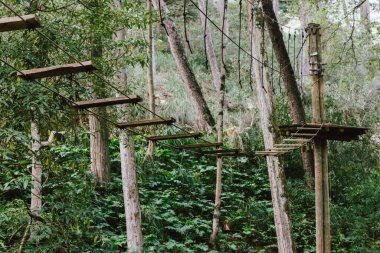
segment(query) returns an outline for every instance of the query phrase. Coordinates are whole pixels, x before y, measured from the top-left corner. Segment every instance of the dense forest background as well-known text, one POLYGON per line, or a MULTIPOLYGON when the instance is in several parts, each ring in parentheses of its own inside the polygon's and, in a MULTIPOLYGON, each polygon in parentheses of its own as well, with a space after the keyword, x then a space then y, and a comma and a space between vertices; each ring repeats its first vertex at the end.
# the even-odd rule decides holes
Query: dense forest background
MULTIPOLYGON (((166 117, 172 117, 186 130, 200 129, 199 118, 176 67, 165 30, 160 24, 161 15, 170 17, 176 25, 183 42, 187 59, 202 89, 203 94, 213 116, 217 116, 218 100, 204 51, 204 30, 196 6, 190 1, 167 1, 169 13, 154 12, 151 17, 147 11, 145 1, 122 0, 123 8, 114 8, 114 1, 89 0, 75 1, 49 0, 34 1, 8 0, 7 4, 20 14, 37 13, 43 25, 40 29, 49 39, 32 30, 1 34, 0 99, 0 252, 18 252, 21 243, 23 252, 127 252, 127 245, 121 174, 118 131, 109 123, 110 183, 100 184, 91 172, 89 125, 86 112, 71 108, 58 93, 74 101, 90 99, 96 93, 111 97, 118 93, 108 83, 118 86, 117 72, 127 70, 126 85, 119 89, 129 94, 140 95, 148 107, 148 81, 147 30, 150 20, 153 26, 154 44, 153 70, 156 112, 166 117), (29 211, 32 181, 31 121, 37 121, 43 141, 54 131, 66 133, 48 147, 41 149, 43 207, 36 220, 29 211), (41 81, 46 87, 15 77, 15 71, 6 62, 19 69, 51 66, 73 62, 71 56, 84 61, 92 58, 98 69, 95 75, 88 73, 45 79, 41 81), (38 227, 32 239, 22 243, 25 234, 32 227, 38 227), (126 40, 115 40, 115 32, 125 28, 126 40), (93 57, 95 51, 101 51, 101 57, 93 57), (63 48, 70 56, 57 47, 63 48)), ((279 1, 278 20, 297 79, 308 119, 311 120, 311 101, 310 78, 301 69, 308 64, 308 50, 301 20, 307 15, 309 21, 321 24, 327 118, 330 123, 369 127, 369 133, 354 142, 329 142, 329 156, 332 236, 332 252, 380 252, 380 109, 379 105, 380 71, 380 2, 367 0, 367 13, 357 6, 361 1, 346 0, 316 1, 279 1)), ((199 157, 194 153, 174 149, 169 147, 194 141, 168 141, 155 147, 153 160, 146 158, 147 141, 142 135, 173 134, 179 131, 174 127, 160 126, 143 129, 134 138, 145 252, 277 252, 276 236, 266 158, 248 157, 224 159, 221 222, 217 248, 211 251, 208 242, 212 229, 216 168, 215 157, 199 157)), ((250 57, 229 40, 226 49, 226 93, 224 134, 223 139, 226 147, 248 150, 264 150, 256 93, 252 86, 250 57)), ((294 241, 298 252, 315 252, 315 222, 314 193, 306 188, 300 152, 296 151, 283 156, 287 182, 294 241)), ((228 36, 234 41, 240 41, 241 48, 249 52, 252 40, 244 1, 240 20, 239 1, 228 2, 228 36)), ((286 125, 292 122, 281 75, 268 69, 275 101, 276 119, 279 125, 286 125)), ((263 32, 269 67, 279 69, 265 26, 263 32)), ((209 25, 217 58, 221 58, 222 35, 215 26, 209 25)), ((218 26, 222 26, 221 16, 215 1, 208 1, 208 15, 218 26)), ((133 105, 127 111, 127 117, 133 119, 149 117, 149 113, 133 105)), ((107 109, 107 116, 115 122, 120 116, 120 111, 115 107, 107 109)), ((0 17, 16 16, 0 3, 0 17)), ((217 141, 216 131, 209 131, 202 137, 212 141, 217 141)), ((252 1, 251 9, 260 9, 258 1, 252 1)))

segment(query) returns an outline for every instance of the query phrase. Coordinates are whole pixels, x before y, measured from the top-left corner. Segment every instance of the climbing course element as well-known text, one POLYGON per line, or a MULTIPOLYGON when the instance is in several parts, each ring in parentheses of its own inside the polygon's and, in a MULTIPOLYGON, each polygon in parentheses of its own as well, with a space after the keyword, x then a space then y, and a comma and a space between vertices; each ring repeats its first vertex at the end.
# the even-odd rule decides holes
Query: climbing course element
POLYGON ((34 29, 42 26, 40 22, 36 17, 35 14, 29 14, 31 15, 20 16, 1 18, 0 21, 0 32, 5 32, 21 30, 26 29, 34 29))
POLYGON ((120 122, 116 124, 117 127, 121 129, 128 128, 144 126, 155 125, 165 124, 166 125, 170 125, 176 122, 174 118, 163 118, 165 119, 156 118, 154 119, 145 119, 137 121, 127 122, 120 122))
POLYGON ((78 101, 73 104, 73 107, 80 109, 85 109, 97 107, 102 107, 115 105, 126 104, 130 103, 135 104, 142 101, 142 98, 138 96, 132 95, 134 96, 130 96, 126 97, 127 96, 114 97, 98 99, 86 101, 78 101))
POLYGON ((27 80, 30 80, 42 78, 58 76, 69 74, 73 74, 83 72, 89 72, 95 70, 96 70, 96 68, 92 63, 91 61, 84 61, 86 62, 68 64, 49 67, 32 69, 28 70, 23 70, 17 73, 17 76, 27 80))
POLYGON ((195 144, 191 144, 176 146, 176 148, 181 149, 197 149, 213 147, 220 147, 224 144, 222 142, 219 142, 215 143, 205 143, 195 144))
POLYGON ((191 133, 189 134, 181 134, 169 135, 151 136, 146 138, 150 140, 151 141, 155 141, 170 140, 177 139, 194 138, 198 138, 202 136, 202 134, 200 133, 191 133))

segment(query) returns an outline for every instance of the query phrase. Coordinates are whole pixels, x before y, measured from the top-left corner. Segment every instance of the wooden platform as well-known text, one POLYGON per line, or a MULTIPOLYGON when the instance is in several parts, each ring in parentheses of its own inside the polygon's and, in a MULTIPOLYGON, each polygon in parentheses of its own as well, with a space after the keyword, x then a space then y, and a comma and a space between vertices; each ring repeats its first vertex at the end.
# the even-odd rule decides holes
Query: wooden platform
POLYGON ((146 119, 137 121, 127 122, 118 122, 116 126, 121 129, 128 128, 139 127, 144 126, 157 125, 164 124, 169 125, 175 123, 175 119, 173 118, 167 118, 163 119, 158 118, 154 119, 146 119))
POLYGON ((0 32, 5 32, 21 30, 26 29, 34 29, 40 27, 41 27, 41 25, 40 21, 36 18, 35 14, 32 14, 28 15, 22 16, 22 20, 19 16, 2 18, 0 20, 0 32))
POLYGON ((216 150, 202 151, 201 154, 204 155, 208 155, 225 154, 236 154, 242 151, 239 149, 225 149, 223 150, 216 150))
POLYGON ((88 72, 92 71, 96 69, 94 65, 93 65, 91 61, 84 61, 86 62, 69 64, 55 66, 43 68, 39 68, 27 70, 21 70, 23 71, 17 73, 17 76, 19 76, 22 78, 29 80, 48 77, 59 76, 69 74, 73 74, 83 72, 88 72))
POLYGON ((148 139, 152 141, 156 141, 169 140, 177 139, 194 138, 198 138, 202 136, 202 134, 200 133, 188 133, 190 134, 185 134, 167 135, 155 136, 151 136, 146 139, 148 139))
POLYGON ((356 127, 339 125, 328 123, 323 124, 315 123, 308 123, 304 126, 298 125, 280 126, 280 132, 282 136, 290 136, 304 138, 315 138, 331 140, 348 141, 354 140, 358 140, 360 135, 366 134, 368 132, 368 128, 356 127))
POLYGON ((193 144, 181 145, 176 147, 176 148, 181 149, 197 149, 213 147, 220 147, 224 144, 220 142, 217 143, 207 143, 193 144))
POLYGON ((138 96, 132 96, 124 97, 126 96, 123 96, 119 97, 115 97, 99 99, 92 100, 86 101, 80 101, 73 103, 73 107, 80 109, 85 109, 97 107, 101 107, 115 105, 125 104, 130 103, 134 104, 142 101, 142 98, 138 96))

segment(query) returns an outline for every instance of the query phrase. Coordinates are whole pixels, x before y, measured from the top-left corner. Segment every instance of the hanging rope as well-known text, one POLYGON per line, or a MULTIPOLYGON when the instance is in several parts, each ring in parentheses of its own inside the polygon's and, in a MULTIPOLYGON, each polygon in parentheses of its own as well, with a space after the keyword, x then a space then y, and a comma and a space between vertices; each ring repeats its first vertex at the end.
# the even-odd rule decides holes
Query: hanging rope
POLYGON ((187 4, 187 0, 184 0, 183 13, 184 29, 185 36, 186 42, 188 46, 189 50, 191 54, 193 53, 190 43, 189 38, 188 40, 187 28, 187 24, 186 20, 187 14, 186 10, 187 4))
POLYGON ((242 20, 242 0, 240 0, 239 3, 239 27, 238 44, 238 76, 240 88, 242 89, 241 74, 241 42, 241 38, 242 20))
POLYGON ((163 22, 162 14, 161 5, 161 0, 158 0, 159 6, 159 13, 161 26, 163 26, 165 30, 167 36, 169 36, 169 34, 165 25, 163 22))
POLYGON ((207 31, 206 33, 207 29, 208 15, 208 0, 206 0, 205 3, 205 14, 204 31, 204 46, 205 62, 205 68, 208 69, 208 65, 207 48, 206 43, 207 31))

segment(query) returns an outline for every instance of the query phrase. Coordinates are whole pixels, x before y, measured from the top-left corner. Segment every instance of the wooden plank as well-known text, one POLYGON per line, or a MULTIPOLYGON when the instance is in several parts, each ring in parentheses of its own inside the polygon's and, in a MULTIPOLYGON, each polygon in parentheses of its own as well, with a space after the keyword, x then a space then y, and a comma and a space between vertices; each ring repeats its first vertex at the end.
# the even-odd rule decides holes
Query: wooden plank
POLYGON ((176 148, 181 149, 197 149, 201 148, 216 147, 220 147, 224 144, 220 142, 216 142, 218 143, 209 143, 193 144, 181 145, 176 147, 176 148))
POLYGON ((17 73, 17 76, 19 76, 22 78, 29 80, 41 78, 51 77, 64 75, 69 74, 73 74, 81 72, 88 72, 92 71, 96 69, 94 65, 93 65, 91 61, 85 61, 85 62, 69 64, 55 66, 43 68, 39 68, 27 70, 24 70, 17 73))
POLYGON ((117 127, 121 129, 128 128, 145 126, 156 125, 164 124, 169 125, 175 122, 175 119, 173 118, 165 118, 163 119, 157 118, 153 119, 146 119, 137 121, 127 122, 120 122, 116 124, 117 127))
POLYGON ((296 142, 307 143, 308 142, 307 139, 283 139, 284 142, 296 142))
POLYGON ((97 107, 101 107, 115 105, 130 103, 134 104, 142 101, 142 98, 134 95, 132 96, 124 97, 126 96, 117 97, 105 98, 92 100, 86 101, 79 101, 74 103, 73 107, 80 109, 84 109, 97 107))
POLYGON ((218 154, 233 153, 238 153, 242 150, 238 149, 226 149, 224 150, 216 150, 202 151, 203 156, 204 155, 213 154, 218 154))
POLYGON ((233 157, 231 158, 236 157, 252 157, 259 156, 257 155, 253 152, 245 152, 243 153, 233 153, 217 154, 209 154, 207 155, 211 155, 209 156, 214 155, 222 157, 233 157))
POLYGON ((313 131, 311 130, 315 131, 319 131, 323 129, 321 128, 310 127, 304 126, 306 127, 296 127, 297 130, 302 130, 313 131))
POLYGON ((303 144, 275 144, 274 147, 299 147, 303 146, 303 144))
POLYGON ((302 137, 306 137, 304 138, 309 137, 313 137, 317 135, 313 133, 291 133, 291 136, 302 137))
POLYGON ((149 140, 154 141, 170 140, 175 139, 194 138, 198 138, 202 136, 202 133, 190 133, 188 134, 183 134, 169 135, 153 136, 147 137, 149 140))
POLYGON ((1 18, 0 21, 0 32, 5 32, 21 30, 26 29, 32 29, 36 28, 41 27, 41 25, 40 21, 36 18, 35 14, 29 14, 31 15, 26 15, 19 17, 18 16, 12 17, 1 18))

